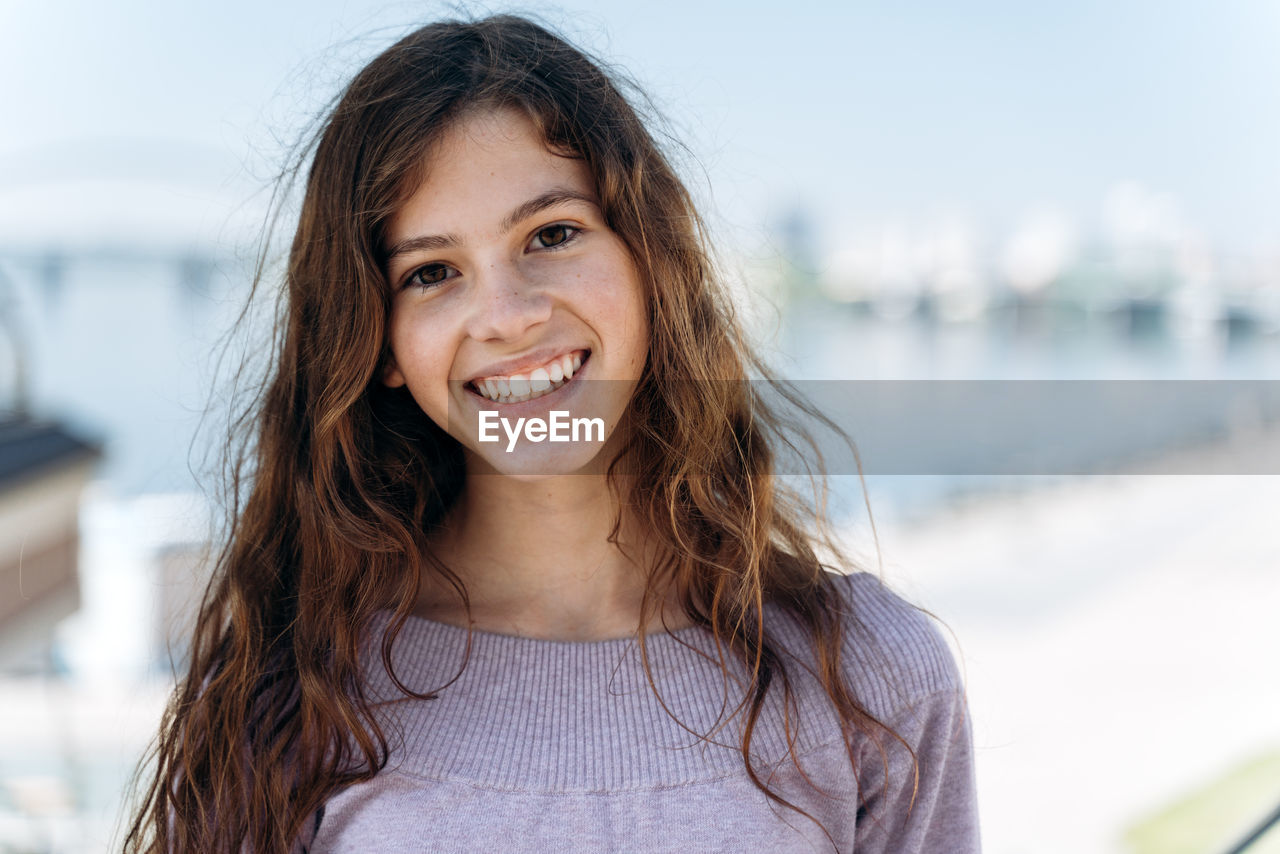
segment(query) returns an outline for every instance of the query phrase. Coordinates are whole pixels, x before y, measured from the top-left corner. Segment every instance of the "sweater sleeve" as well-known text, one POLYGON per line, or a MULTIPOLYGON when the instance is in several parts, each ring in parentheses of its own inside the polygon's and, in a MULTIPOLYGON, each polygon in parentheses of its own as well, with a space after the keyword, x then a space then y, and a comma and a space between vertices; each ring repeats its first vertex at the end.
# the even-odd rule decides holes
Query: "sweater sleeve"
POLYGON ((851 634, 848 650, 855 680, 870 711, 890 730, 865 739, 859 750, 857 770, 859 797, 852 850, 858 854, 969 854, 980 851, 972 730, 962 677, 945 638, 932 618, 908 604, 871 575, 859 574, 843 580, 852 608, 860 618, 860 627, 851 634))
POLYGON ((911 755, 903 744, 890 736, 881 737, 880 744, 869 744, 863 751, 859 777, 864 799, 858 817, 854 850, 860 854, 893 854, 897 852, 964 854, 980 852, 971 730, 967 706, 962 691, 955 689, 933 693, 886 722, 914 751, 919 774, 913 768, 911 755))

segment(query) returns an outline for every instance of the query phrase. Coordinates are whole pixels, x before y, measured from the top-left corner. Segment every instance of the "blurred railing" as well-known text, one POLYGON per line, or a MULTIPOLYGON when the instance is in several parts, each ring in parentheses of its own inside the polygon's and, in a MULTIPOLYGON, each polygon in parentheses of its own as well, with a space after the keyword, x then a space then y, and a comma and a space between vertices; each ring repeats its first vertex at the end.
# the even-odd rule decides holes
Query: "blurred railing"
POLYGON ((1261 840, 1280 820, 1280 803, 1265 819, 1247 835, 1224 854, 1241 854, 1252 847, 1255 843, 1261 840))

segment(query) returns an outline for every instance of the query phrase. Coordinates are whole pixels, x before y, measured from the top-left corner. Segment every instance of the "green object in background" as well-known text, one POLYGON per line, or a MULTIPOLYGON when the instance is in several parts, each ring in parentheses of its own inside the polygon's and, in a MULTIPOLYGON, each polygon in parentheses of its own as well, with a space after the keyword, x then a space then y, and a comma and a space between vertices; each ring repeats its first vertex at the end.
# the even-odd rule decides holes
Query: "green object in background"
MULTIPOLYGON (((1247 835, 1275 809, 1280 800, 1280 750, 1250 761, 1234 769, 1215 781, 1136 823, 1124 835, 1131 854, 1219 854, 1227 851, 1247 835)), ((1246 849, 1246 854, 1280 854, 1280 825, 1273 825, 1268 832, 1246 849)))

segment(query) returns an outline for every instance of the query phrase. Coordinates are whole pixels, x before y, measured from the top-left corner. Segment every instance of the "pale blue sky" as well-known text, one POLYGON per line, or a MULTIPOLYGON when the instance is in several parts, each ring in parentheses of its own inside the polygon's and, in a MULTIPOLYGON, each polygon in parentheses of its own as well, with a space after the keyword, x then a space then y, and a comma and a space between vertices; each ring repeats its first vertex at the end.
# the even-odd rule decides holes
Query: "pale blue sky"
MULTIPOLYGON (((652 93, 707 171, 721 219, 740 235, 797 203, 811 210, 824 243, 835 244, 850 225, 955 212, 993 230, 1005 229, 1035 205, 1054 204, 1089 227, 1108 188, 1125 179, 1176 197, 1187 217, 1220 245, 1280 246, 1280 5, 1266 0, 1073 2, 761 3, 604 2, 532 7, 589 49, 619 62, 652 93)), ((144 224, 167 204, 200 209, 208 192, 232 203, 252 186, 239 171, 252 150, 273 154, 272 134, 289 136, 350 73, 410 22, 438 17, 444 4, 323 1, 186 5, 127 2, 5 0, 0 14, 0 225, 27 240, 61 232, 69 243, 102 219, 144 224), (152 192, 95 193, 104 178, 152 186, 152 192)), ((174 230, 215 228, 218 214, 187 217, 167 209, 159 219, 174 230)))

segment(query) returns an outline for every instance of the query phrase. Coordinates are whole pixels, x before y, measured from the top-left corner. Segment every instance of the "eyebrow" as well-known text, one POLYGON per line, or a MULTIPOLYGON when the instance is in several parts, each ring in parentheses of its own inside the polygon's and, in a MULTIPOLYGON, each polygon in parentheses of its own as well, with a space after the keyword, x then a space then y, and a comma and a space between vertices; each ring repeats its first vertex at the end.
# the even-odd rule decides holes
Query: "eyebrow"
MULTIPOLYGON (((500 230, 504 232, 509 231, 516 225, 548 208, 570 202, 582 202, 598 207, 596 199, 576 191, 564 188, 554 188, 520 204, 505 216, 500 225, 500 230)), ((385 257, 387 264, 398 256, 414 252, 429 252, 456 247, 462 243, 460 238, 452 234, 422 235, 404 239, 391 246, 385 257)))

